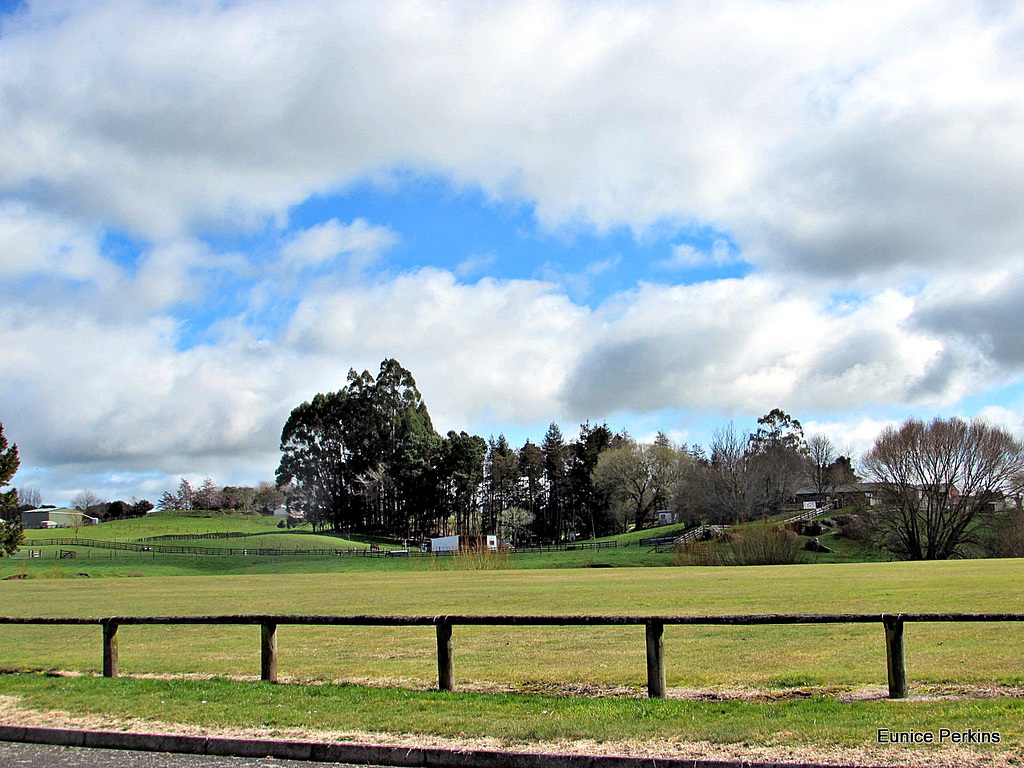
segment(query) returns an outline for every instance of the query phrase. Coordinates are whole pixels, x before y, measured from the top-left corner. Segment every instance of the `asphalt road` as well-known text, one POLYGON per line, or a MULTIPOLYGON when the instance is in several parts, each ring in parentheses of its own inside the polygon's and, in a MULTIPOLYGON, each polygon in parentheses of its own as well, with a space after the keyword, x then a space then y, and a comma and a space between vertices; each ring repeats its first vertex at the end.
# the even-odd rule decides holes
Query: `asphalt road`
POLYGON ((349 768, 349 764, 335 763, 316 763, 268 758, 261 759, 160 753, 29 744, 10 742, 0 742, 0 768, 90 768, 94 766, 105 768, 310 768, 314 766, 349 768))

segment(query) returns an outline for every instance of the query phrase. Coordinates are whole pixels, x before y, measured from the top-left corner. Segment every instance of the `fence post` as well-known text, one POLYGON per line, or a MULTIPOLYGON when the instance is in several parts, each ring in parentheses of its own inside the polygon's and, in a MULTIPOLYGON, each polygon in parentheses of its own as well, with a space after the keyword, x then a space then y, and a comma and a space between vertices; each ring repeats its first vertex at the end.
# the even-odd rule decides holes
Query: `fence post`
POLYGON ((277 683, 278 677, 277 623, 263 623, 261 627, 261 680, 277 683))
POLYGON ((103 677, 116 678, 118 675, 119 647, 118 642, 118 633, 119 625, 116 623, 107 621, 102 624, 103 636, 103 677))
POLYGON ((446 619, 438 619, 436 626, 438 674, 438 685, 440 691, 452 691, 454 687, 452 648, 451 640, 452 636, 452 624, 446 619))
POLYGON ((647 683, 649 698, 666 698, 666 676, 663 655, 663 637, 664 625, 659 622, 646 622, 646 632, 647 683))
POLYGON ((903 637, 904 623, 902 614, 894 616, 882 614, 885 630, 888 684, 889 688, 889 699, 900 699, 907 698, 907 685, 903 637))

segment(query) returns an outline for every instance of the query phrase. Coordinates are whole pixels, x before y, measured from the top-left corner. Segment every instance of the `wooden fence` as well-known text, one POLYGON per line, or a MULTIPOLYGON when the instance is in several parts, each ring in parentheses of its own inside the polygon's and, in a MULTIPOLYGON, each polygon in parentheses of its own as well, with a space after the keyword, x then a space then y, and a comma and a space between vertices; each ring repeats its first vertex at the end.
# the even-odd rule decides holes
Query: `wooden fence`
MULTIPOLYGON (((449 556, 460 552, 432 552, 415 549, 353 548, 291 548, 251 546, 247 547, 210 547, 148 543, 150 539, 131 541, 112 541, 80 538, 63 537, 59 538, 35 539, 30 542, 33 546, 88 547, 110 550, 130 551, 165 554, 180 554, 202 556, 302 556, 383 557, 393 556, 414 557, 449 556)), ((525 546, 508 551, 512 554, 521 553, 545 553, 557 551, 594 550, 618 547, 616 541, 594 542, 525 546)))
POLYGON ((492 615, 396 616, 359 615, 353 616, 243 615, 81 618, 61 617, 0 617, 0 624, 73 625, 99 625, 102 629, 102 668, 104 677, 117 677, 119 653, 119 627, 137 625, 257 625, 261 627, 261 680, 276 682, 278 678, 277 628, 282 625, 329 626, 435 626, 439 691, 454 690, 453 626, 645 626, 646 645, 647 691, 650 698, 665 698, 667 689, 663 649, 663 634, 665 625, 764 625, 866 623, 882 623, 884 630, 889 698, 906 699, 908 690, 904 651, 904 625, 909 622, 1024 622, 1024 613, 902 613, 897 614, 780 614, 701 616, 528 616, 492 615))

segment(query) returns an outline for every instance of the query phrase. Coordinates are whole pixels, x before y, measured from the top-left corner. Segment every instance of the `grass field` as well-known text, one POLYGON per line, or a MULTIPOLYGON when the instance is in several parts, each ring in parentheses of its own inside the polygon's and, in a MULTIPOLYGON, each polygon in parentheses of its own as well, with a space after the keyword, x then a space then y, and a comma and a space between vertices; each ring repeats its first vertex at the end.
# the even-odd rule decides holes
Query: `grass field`
MULTIPOLYGON (((33 579, 143 576, 295 574, 440 570, 491 569, 546 569, 668 566, 678 564, 672 551, 657 552, 638 543, 642 539, 679 533, 684 526, 676 525, 631 532, 601 539, 617 542, 618 548, 538 553, 526 551, 486 558, 409 558, 367 559, 355 557, 288 555, 288 550, 368 548, 370 539, 351 540, 330 534, 314 534, 307 528, 286 531, 277 527, 277 518, 214 512, 163 512, 136 519, 108 522, 100 525, 71 529, 26 531, 27 541, 19 558, 0 560, 0 579, 18 575, 33 579), (255 554, 207 555, 120 551, 83 546, 40 546, 38 542, 59 537, 124 542, 154 536, 175 536, 181 539, 157 541, 154 545, 176 544, 215 549, 244 548, 281 549, 285 554, 274 557, 255 554), (188 534, 231 534, 232 538, 187 539, 188 534), (75 558, 60 559, 61 550, 74 552, 75 558), (28 549, 39 551, 42 557, 27 559, 28 549)), ((803 554, 808 563, 840 563, 882 560, 883 555, 831 533, 820 540, 836 550, 831 554, 803 554)))
MULTIPOLYGON (((968 561, 729 568, 666 568, 388 572, 125 579, 8 581, 0 583, 0 615, 203 615, 208 613, 383 614, 690 614, 816 612, 1024 611, 1024 562, 1017 560, 968 561)), ((882 628, 867 624, 814 627, 667 627, 666 650, 670 685, 854 685, 885 682, 882 628)), ((644 679, 643 630, 638 628, 479 628, 456 629, 457 676, 464 680, 510 684, 579 680, 602 685, 639 685, 644 679)), ((371 679, 421 685, 434 679, 433 643, 430 629, 316 628, 287 627, 280 630, 281 674, 304 679, 371 679)), ((1024 683, 1020 657, 1024 625, 914 625, 907 626, 908 665, 911 682, 1024 683)), ((252 628, 125 627, 122 631, 122 668, 126 672, 245 674, 257 669, 257 632, 252 628)), ((99 663, 98 628, 2 627, 3 667, 97 671, 99 663)))
MULTIPOLYGON (((228 678, 259 676, 259 631, 253 627, 122 627, 120 637, 122 680, 99 679, 100 628, 0 626, 0 669, 23 673, 0 675, 0 693, 20 697, 26 706, 150 718, 191 724, 253 725, 269 730, 302 727, 496 737, 503 739, 686 739, 790 745, 868 745, 877 726, 935 730, 949 725, 1000 730, 1004 745, 1024 746, 1024 700, 1012 697, 890 701, 843 701, 841 695, 885 688, 883 628, 874 624, 760 627, 666 627, 665 650, 669 687, 707 700, 645 701, 644 629, 637 627, 567 628, 455 627, 454 639, 456 694, 438 694, 432 629, 282 627, 278 634, 282 679, 317 684, 276 686, 228 678), (757 692, 751 701, 727 693, 736 688, 757 692), (215 676, 209 680, 181 679, 191 673, 215 676), (53 676, 54 670, 72 670, 82 676, 53 676), (601 696, 564 697, 580 690, 601 696)), ((619 549, 505 556, 489 564, 499 570, 464 570, 468 559, 196 557, 79 549, 77 559, 0 560, 0 577, 20 572, 43 577, 0 582, 0 615, 86 616, 233 613, 352 614, 691 614, 829 612, 1024 612, 1024 560, 976 560, 930 563, 855 563, 765 567, 590 567, 673 563, 672 554, 654 555, 632 543, 619 549), (87 572, 92 578, 55 578, 87 572)), ((907 665, 912 694, 1024 685, 1024 624, 910 625, 906 629, 907 665)), ((183 523, 183 531, 236 530, 262 541, 311 543, 311 533, 281 531, 257 518, 237 520, 210 517, 183 523)), ((143 520, 110 536, 109 523, 89 530, 122 540, 166 533, 175 520, 143 520)))
MULTIPOLYGON (((225 678, 258 675, 258 629, 251 627, 122 627, 121 673, 130 676, 203 673, 218 679, 100 679, 99 628, 0 626, 0 667, 40 673, 0 675, 0 694, 20 696, 25 706, 160 719, 192 724, 258 725, 266 729, 304 727, 496 737, 504 739, 688 739, 792 745, 869 744, 877 727, 974 727, 1000 731, 1004 746, 1023 745, 1024 700, 1009 698, 895 702, 838 700, 837 694, 885 684, 884 642, 881 626, 668 627, 664 638, 670 687, 705 691, 712 700, 644 701, 644 649, 642 628, 455 628, 456 694, 431 693, 436 677, 432 629, 326 628, 281 627, 279 634, 281 676, 321 684, 274 686, 225 678), (564 698, 554 692, 617 690, 627 696, 564 698), (720 693, 739 686, 762 691, 755 700, 739 700, 720 693), (51 670, 76 670, 85 677, 51 676, 51 670), (475 693, 478 689, 521 693, 475 693)), ((882 563, 732 568, 664 568, 398 572, 80 580, 29 580, 0 582, 0 615, 82 616, 273 612, 327 614, 549 613, 702 614, 769 612, 1024 611, 1024 563, 1015 559, 930 563, 882 563)), ((970 625, 908 625, 906 633, 908 673, 913 693, 943 691, 952 686, 1024 685, 1024 625, 974 624, 970 625)))

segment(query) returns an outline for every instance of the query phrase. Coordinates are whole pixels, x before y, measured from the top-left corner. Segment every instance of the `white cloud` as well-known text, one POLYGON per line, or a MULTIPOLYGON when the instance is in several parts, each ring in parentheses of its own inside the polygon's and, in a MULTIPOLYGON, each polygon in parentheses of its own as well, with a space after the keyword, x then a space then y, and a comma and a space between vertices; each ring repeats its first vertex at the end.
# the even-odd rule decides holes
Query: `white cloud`
POLYGON ((315 393, 342 388, 348 367, 374 370, 383 357, 395 357, 415 374, 438 428, 477 430, 481 424, 527 425, 556 420, 566 424, 639 415, 673 411, 759 414, 776 404, 791 412, 838 413, 897 403, 942 406, 989 380, 989 362, 963 353, 956 338, 912 323, 918 298, 884 290, 854 306, 837 308, 813 293, 761 277, 677 287, 650 285, 614 297, 595 310, 576 303, 557 285, 538 281, 482 279, 468 286, 439 269, 422 269, 370 284, 324 285, 301 300, 282 339, 259 340, 250 336, 242 324, 207 344, 181 348, 182 325, 167 317, 94 317, 74 306, 33 313, 14 303, 0 312, 0 393, 5 425, 21 444, 27 462, 82 473, 106 467, 170 477, 193 474, 256 480, 268 478, 276 465, 278 433, 290 409, 315 393))
MULTIPOLYGON (((1019 334, 1024 286, 1024 6, 920 0, 747 0, 712 4, 405 1, 180 3, 102 0, 92 3, 38 2, 3 26, 0 48, 0 402, 27 455, 61 466, 94 468, 112 461, 141 472, 184 474, 273 469, 278 431, 289 408, 316 392, 341 387, 348 366, 373 369, 384 356, 396 357, 417 375, 439 427, 470 428, 484 420, 528 423, 680 409, 759 413, 775 405, 825 414, 886 404, 943 404, 1021 376, 1024 360, 1019 334), (578 301, 606 273, 630 266, 612 258, 571 274, 552 264, 542 280, 460 282, 449 272, 429 268, 395 273, 367 284, 360 273, 397 242, 396 230, 361 218, 330 219, 298 233, 282 234, 296 205, 360 182, 395 183, 419 173, 483 190, 494 199, 528 204, 549 228, 715 231, 728 235, 706 252, 679 244, 663 267, 682 270, 750 261, 754 276, 693 286, 642 284, 591 309, 578 301), (203 243, 202 234, 235 234, 250 227, 278 239, 281 261, 271 267, 203 243), (122 263, 103 251, 105 233, 123 230, 146 241, 137 257, 122 263), (181 306, 193 308, 206 345, 185 344, 181 306), (349 281, 303 281, 303 275, 344 262, 349 281), (226 317, 219 306, 225 283, 250 295, 226 317), (285 317, 286 333, 254 328, 261 313, 285 317), (293 312, 291 290, 310 288, 293 312)), ((464 281, 488 264, 486 256, 464 261, 456 272, 464 281)), ((869 419, 849 426, 854 435, 876 428, 869 419)))
POLYGON ((710 250, 702 250, 690 244, 678 244, 672 246, 672 252, 669 258, 658 263, 657 266, 666 269, 690 269, 708 266, 719 267, 738 262, 738 258, 725 240, 715 239, 710 250))
POLYGON ((941 402, 957 399, 986 372, 981 361, 967 360, 949 370, 936 370, 946 361, 951 348, 941 335, 924 333, 908 325, 914 299, 894 292, 880 292, 852 311, 836 314, 821 297, 800 287, 788 288, 781 282, 757 277, 686 286, 644 286, 605 308, 603 326, 583 355, 565 389, 574 414, 627 410, 641 413, 666 407, 713 408, 759 413, 772 404, 784 403, 789 410, 841 410, 888 402, 941 402))
POLYGON ((383 252, 394 246, 398 241, 398 235, 387 227, 370 225, 364 218, 356 218, 349 224, 341 224, 336 218, 316 225, 291 236, 282 249, 282 257, 288 265, 295 267, 322 265, 344 255, 349 257, 350 267, 357 272, 369 266, 383 252))
POLYGON ((117 278, 117 270, 101 257, 96 240, 96 233, 52 214, 33 210, 23 203, 10 201, 0 204, 0 276, 7 280, 17 280, 32 277, 52 278, 65 281, 88 282, 95 286, 106 287, 117 278))
POLYGON ((1024 62, 1015 43, 1024 24, 1024 7, 1014 3, 999 14, 962 2, 827 0, 786 4, 757 0, 723 4, 505 2, 482 5, 429 2, 360 3, 252 2, 216 6, 112 1, 72 6, 42 23, 32 14, 6 28, 0 60, 4 107, 0 121, 0 189, 57 209, 112 222, 152 236, 177 235, 196 222, 257 223, 267 216, 283 220, 291 206, 311 195, 400 169, 437 172, 500 197, 532 201, 540 218, 555 227, 575 220, 605 228, 622 223, 641 228, 662 219, 716 224, 735 231, 746 254, 766 264, 840 275, 953 262, 979 249, 995 260, 1024 248, 1019 222, 1024 212, 1024 62))
POLYGON ((463 260, 456 266, 455 273, 459 278, 463 279, 481 276, 489 267, 497 262, 497 254, 491 252, 484 254, 472 255, 463 260))
POLYGON ((575 305, 550 284, 534 281, 497 281, 485 278, 470 286, 457 283, 450 272, 427 268, 366 289, 352 288, 306 298, 298 306, 286 342, 307 358, 358 361, 357 367, 373 369, 384 356, 395 357, 415 375, 439 426, 448 423, 465 429, 485 414, 520 423, 548 418, 560 409, 561 388, 586 338, 588 310, 575 305))

